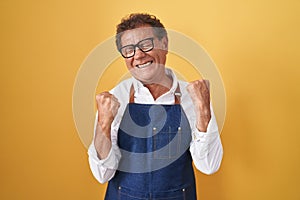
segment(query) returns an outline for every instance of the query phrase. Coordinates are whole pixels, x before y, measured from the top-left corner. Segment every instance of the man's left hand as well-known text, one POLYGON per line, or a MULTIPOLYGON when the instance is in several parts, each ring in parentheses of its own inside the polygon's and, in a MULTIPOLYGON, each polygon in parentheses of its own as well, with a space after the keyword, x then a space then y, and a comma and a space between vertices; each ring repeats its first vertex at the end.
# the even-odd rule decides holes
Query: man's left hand
POLYGON ((200 79, 202 80, 197 80, 189 83, 187 87, 187 90, 190 95, 192 100, 194 104, 195 111, 197 116, 197 126, 198 130, 202 132, 206 132, 207 131, 207 127, 211 117, 210 104, 210 99, 209 82, 208 80, 200 79))

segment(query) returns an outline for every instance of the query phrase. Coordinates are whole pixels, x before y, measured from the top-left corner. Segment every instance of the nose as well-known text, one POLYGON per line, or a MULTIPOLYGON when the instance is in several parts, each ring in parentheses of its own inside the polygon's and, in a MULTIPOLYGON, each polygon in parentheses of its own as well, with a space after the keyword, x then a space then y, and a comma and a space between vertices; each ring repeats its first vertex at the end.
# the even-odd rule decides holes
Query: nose
POLYGON ((139 59, 145 57, 146 53, 142 51, 137 47, 136 46, 135 56, 134 54, 134 59, 139 59))

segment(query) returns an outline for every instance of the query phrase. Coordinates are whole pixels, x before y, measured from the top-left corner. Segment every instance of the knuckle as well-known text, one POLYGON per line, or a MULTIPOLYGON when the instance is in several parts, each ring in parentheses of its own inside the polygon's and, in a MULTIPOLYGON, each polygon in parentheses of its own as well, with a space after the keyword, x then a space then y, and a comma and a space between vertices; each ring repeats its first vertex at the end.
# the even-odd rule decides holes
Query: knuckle
POLYGON ((204 79, 200 79, 199 81, 198 79, 198 84, 201 85, 205 84, 204 83, 204 79))
POLYGON ((195 80, 190 83, 193 85, 197 84, 198 80, 195 80))
POLYGON ((191 92, 192 88, 193 87, 191 83, 189 83, 186 88, 188 92, 191 92))
POLYGON ((101 95, 99 94, 97 94, 95 98, 96 98, 97 102, 101 97, 101 95))

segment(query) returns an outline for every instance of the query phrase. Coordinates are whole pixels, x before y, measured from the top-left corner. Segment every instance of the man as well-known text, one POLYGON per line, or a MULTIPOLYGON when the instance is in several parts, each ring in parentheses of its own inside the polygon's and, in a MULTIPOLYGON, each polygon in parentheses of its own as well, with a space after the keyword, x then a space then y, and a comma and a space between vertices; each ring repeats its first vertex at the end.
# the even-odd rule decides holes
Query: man
POLYGON ((192 161, 193 161, 197 169, 206 174, 212 174, 218 170, 221 163, 223 152, 215 117, 211 107, 208 80, 199 80, 188 83, 178 80, 172 70, 165 67, 168 50, 168 39, 166 30, 159 20, 154 16, 146 14, 132 14, 123 20, 117 27, 116 44, 119 51, 124 58, 127 67, 133 77, 122 82, 109 92, 103 92, 96 96, 97 108, 94 139, 88 150, 91 170, 96 179, 101 183, 109 182, 105 199, 109 200, 164 199, 181 200, 185 199, 196 200, 196 189, 192 161))

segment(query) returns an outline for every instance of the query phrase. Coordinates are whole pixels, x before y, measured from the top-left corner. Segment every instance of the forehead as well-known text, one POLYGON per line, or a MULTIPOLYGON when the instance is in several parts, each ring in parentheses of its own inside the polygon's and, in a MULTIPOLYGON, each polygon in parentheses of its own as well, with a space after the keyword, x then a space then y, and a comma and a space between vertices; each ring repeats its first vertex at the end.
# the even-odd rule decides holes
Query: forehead
POLYGON ((154 37, 153 27, 141 27, 141 28, 131 29, 133 30, 128 30, 124 32, 123 33, 121 37, 121 43, 123 46, 126 45, 131 44, 135 44, 142 40, 146 38, 153 37, 154 37))

